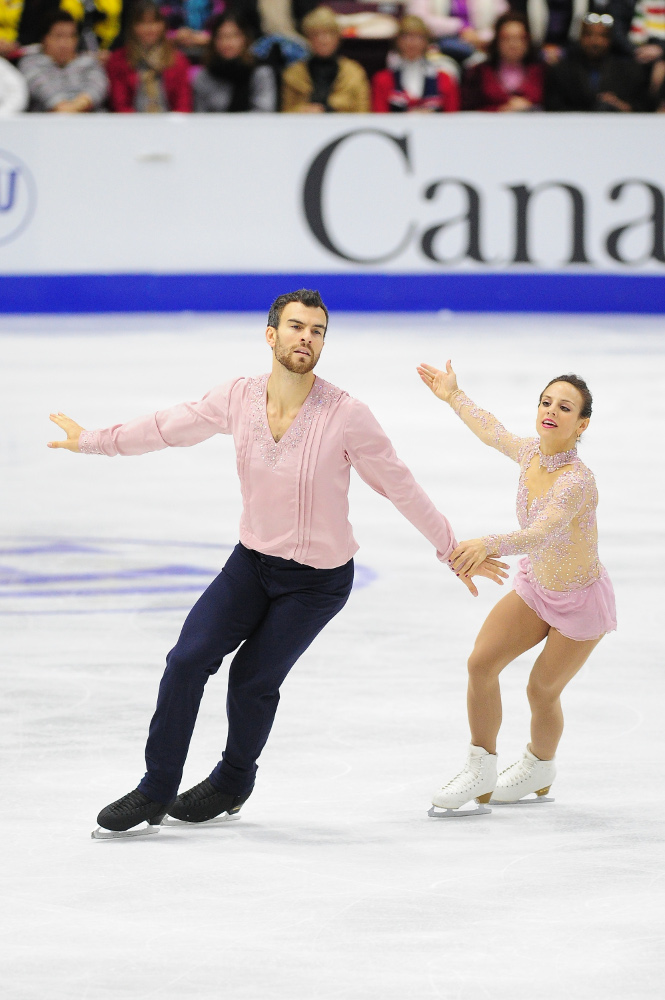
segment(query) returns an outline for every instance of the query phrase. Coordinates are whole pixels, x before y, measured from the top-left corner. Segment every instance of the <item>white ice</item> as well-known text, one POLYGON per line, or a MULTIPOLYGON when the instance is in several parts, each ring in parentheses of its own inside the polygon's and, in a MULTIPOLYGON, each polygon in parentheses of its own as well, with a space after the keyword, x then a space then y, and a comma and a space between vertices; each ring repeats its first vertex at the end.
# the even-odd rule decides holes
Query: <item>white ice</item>
MULTIPOLYGON (((465 661, 482 620, 501 592, 487 581, 475 601, 436 559, 427 542, 384 500, 355 479, 351 499, 363 586, 292 671, 259 772, 257 786, 238 823, 207 829, 170 828, 147 840, 96 842, 89 839, 99 808, 132 788, 143 774, 142 749, 165 659, 187 611, 236 540, 239 498, 231 439, 216 438, 196 448, 115 461, 48 450, 50 410, 62 410, 87 427, 107 425, 202 394, 217 381, 268 369, 263 316, 4 318, 0 323, 0 471, 3 499, 0 582, 3 783, 1 828, 3 949, 1 994, 9 1000, 209 1000, 479 1000, 641 1000, 663 995, 663 648, 663 476, 665 325, 662 318, 441 316, 334 315, 319 372, 370 404, 417 477, 464 538, 514 526, 515 465, 480 444, 417 380, 415 364, 453 359, 463 389, 518 433, 531 433, 539 390, 554 376, 572 369, 587 378, 595 394, 594 416, 582 450, 600 485, 600 553, 618 592, 619 632, 605 638, 563 697, 566 723, 552 805, 500 810, 473 820, 435 821, 426 816, 432 790, 457 771, 466 753, 465 661)), ((207 776, 225 745, 225 666, 208 686, 183 779, 186 788, 207 776)), ((519 755, 529 736, 525 685, 532 653, 503 674, 504 718, 499 750, 504 767, 519 755)))

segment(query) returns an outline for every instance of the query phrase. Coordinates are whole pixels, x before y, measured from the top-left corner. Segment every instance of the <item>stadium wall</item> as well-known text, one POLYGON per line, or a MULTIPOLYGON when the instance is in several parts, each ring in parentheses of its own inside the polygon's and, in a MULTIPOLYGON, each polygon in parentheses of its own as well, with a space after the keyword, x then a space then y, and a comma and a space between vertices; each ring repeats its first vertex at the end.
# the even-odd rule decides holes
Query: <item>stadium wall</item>
POLYGON ((27 115, 4 121, 0 138, 0 312, 45 312, 262 310, 279 291, 305 285, 319 288, 332 309, 665 313, 665 135, 659 115, 455 115, 425 116, 291 116, 273 115, 57 116, 27 115))

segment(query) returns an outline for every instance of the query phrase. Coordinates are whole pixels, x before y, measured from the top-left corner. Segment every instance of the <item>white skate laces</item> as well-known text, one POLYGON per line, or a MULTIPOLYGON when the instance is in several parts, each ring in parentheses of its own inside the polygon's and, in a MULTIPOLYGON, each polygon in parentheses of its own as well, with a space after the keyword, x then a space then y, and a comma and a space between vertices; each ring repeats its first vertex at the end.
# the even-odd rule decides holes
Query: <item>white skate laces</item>
POLYGON ((527 804, 537 802, 552 802, 554 798, 548 798, 547 795, 556 775, 556 767, 554 759, 548 760, 540 760, 527 748, 524 752, 522 758, 511 765, 498 776, 495 789, 490 801, 494 804, 527 804))
POLYGON ((433 805, 428 814, 434 818, 483 815, 492 812, 487 806, 495 787, 497 779, 497 759, 495 754, 489 754, 484 748, 471 745, 465 766, 460 772, 433 795, 432 800, 433 805), (474 799, 478 807, 466 810, 460 808, 474 799))

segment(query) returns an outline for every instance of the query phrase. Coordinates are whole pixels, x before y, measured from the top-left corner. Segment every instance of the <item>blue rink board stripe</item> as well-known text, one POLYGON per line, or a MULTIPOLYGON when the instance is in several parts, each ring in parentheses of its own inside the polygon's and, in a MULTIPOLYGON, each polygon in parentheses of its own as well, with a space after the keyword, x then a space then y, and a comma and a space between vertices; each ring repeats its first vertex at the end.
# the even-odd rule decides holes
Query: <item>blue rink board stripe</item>
POLYGON ((558 312, 665 313, 665 276, 654 275, 530 273, 512 274, 313 274, 283 273, 279 274, 184 274, 40 275, 0 276, 0 313, 71 313, 207 311, 263 311, 278 294, 301 287, 318 287, 329 309, 348 311, 437 311, 443 309, 465 312, 558 312))

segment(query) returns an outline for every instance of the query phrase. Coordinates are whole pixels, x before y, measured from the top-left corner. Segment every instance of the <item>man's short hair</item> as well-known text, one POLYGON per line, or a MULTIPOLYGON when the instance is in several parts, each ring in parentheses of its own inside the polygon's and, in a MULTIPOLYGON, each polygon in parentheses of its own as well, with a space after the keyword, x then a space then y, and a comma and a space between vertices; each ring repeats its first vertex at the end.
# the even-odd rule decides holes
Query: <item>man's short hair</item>
POLYGON ((319 290, 301 289, 293 292, 282 294, 275 299, 270 308, 268 316, 267 326, 277 329, 280 322, 282 313, 286 305, 290 303, 295 302, 302 304, 310 308, 319 308, 323 310, 326 318, 326 330, 328 324, 329 314, 327 309, 321 298, 319 290))
POLYGON ((62 23, 73 24, 78 35, 80 32, 80 27, 78 23, 71 13, 58 9, 53 12, 44 18, 41 25, 40 38, 41 43, 45 38, 56 25, 62 23))

